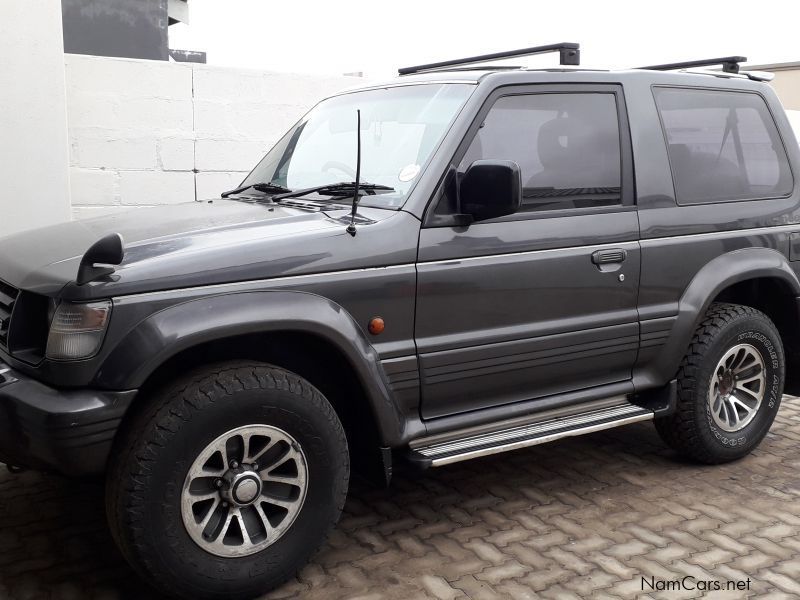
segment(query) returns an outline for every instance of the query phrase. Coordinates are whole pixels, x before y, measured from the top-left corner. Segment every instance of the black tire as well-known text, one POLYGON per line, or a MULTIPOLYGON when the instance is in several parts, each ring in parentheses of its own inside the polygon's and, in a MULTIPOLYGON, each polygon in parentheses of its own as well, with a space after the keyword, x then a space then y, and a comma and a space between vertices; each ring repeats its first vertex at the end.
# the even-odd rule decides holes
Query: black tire
POLYGON ((676 411, 670 416, 656 420, 656 428, 662 439, 671 447, 686 457, 702 463, 715 464, 736 460, 746 455, 759 445, 773 422, 779 407, 785 380, 785 357, 780 335, 771 320, 763 313, 753 308, 740 305, 716 303, 711 305, 696 331, 678 372, 678 394, 676 411), (719 427, 712 416, 712 409, 709 402, 710 388, 718 364, 730 349, 736 348, 737 344, 748 344, 757 349, 764 363, 764 397, 751 421, 738 431, 729 432, 719 427))
POLYGON ((339 518, 346 496, 350 470, 348 448, 343 428, 332 406, 310 383, 290 372, 265 364, 240 362, 211 366, 172 385, 132 416, 117 438, 107 478, 107 515, 114 538, 127 560, 143 578, 168 594, 188 598, 251 598, 268 592, 296 573, 323 541, 339 518), (191 538, 182 519, 181 497, 188 470, 201 451, 215 438, 236 428, 257 423, 271 425, 289 433, 303 450, 308 471, 308 487, 298 516, 278 540, 257 553, 238 557, 221 557, 206 551, 191 538))

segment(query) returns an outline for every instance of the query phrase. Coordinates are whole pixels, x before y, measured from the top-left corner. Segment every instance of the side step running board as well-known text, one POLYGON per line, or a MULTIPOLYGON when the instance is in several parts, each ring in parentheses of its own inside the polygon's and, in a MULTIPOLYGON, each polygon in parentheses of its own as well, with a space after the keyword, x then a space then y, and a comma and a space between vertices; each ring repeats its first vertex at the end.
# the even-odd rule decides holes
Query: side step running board
POLYGON ((485 456, 544 443, 567 437, 580 435, 640 421, 653 419, 654 415, 653 411, 631 404, 624 400, 609 406, 589 409, 582 412, 542 419, 507 427, 500 426, 496 429, 468 434, 462 437, 441 440, 441 437, 415 440, 410 444, 411 452, 409 458, 420 467, 437 467, 481 456, 485 456))

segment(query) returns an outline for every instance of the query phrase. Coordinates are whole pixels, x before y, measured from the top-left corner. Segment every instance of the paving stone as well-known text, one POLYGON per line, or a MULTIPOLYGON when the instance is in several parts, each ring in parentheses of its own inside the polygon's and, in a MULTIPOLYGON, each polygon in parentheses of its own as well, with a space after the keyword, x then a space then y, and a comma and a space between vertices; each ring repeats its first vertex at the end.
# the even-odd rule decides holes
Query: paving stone
POLYGON ((495 590, 486 582, 478 580, 472 575, 466 575, 451 584, 455 588, 460 589, 469 598, 492 598, 497 596, 495 590))
POLYGON ((776 559, 759 551, 753 551, 739 557, 730 563, 730 566, 748 572, 753 573, 766 567, 772 566, 776 563, 776 559))
POLYGON ((460 596, 463 596, 463 592, 453 588, 446 580, 440 577, 429 575, 425 575, 421 577, 421 583, 428 592, 440 600, 451 600, 460 596))
POLYGON ((699 553, 692 555, 692 561, 693 563, 710 570, 714 569, 719 565, 730 561, 736 556, 734 553, 721 548, 713 548, 705 552, 699 553))
POLYGON ((486 568, 475 577, 490 584, 497 584, 508 580, 512 580, 520 577, 530 572, 530 569, 516 561, 511 561, 503 565, 486 568))
POLYGON ((760 575, 763 579, 775 585, 780 590, 787 593, 792 594, 796 597, 800 596, 800 582, 796 579, 791 578, 776 572, 767 572, 760 575))
POLYGON ((739 555, 746 555, 751 549, 737 540, 730 537, 730 536, 714 532, 708 532, 705 536, 707 540, 711 541, 716 547, 727 550, 739 555))

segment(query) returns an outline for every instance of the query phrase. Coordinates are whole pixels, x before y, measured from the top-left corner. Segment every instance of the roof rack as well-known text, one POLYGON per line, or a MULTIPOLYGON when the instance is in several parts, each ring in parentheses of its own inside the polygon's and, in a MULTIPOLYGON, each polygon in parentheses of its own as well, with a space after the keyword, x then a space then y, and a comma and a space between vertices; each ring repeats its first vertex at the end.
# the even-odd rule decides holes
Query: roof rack
POLYGON ((561 43, 509 51, 451 60, 408 67, 398 69, 399 75, 403 75, 429 71, 434 71, 456 66, 473 64, 508 58, 534 55, 555 52, 560 52, 560 65, 571 65, 576 66, 580 64, 580 46, 576 43, 561 43))
POLYGON ((691 61, 639 67, 639 69, 650 70, 667 71, 699 67, 722 65, 722 71, 726 73, 739 73, 740 69, 740 63, 746 62, 747 58, 740 56, 730 56, 728 57, 716 58, 691 61))

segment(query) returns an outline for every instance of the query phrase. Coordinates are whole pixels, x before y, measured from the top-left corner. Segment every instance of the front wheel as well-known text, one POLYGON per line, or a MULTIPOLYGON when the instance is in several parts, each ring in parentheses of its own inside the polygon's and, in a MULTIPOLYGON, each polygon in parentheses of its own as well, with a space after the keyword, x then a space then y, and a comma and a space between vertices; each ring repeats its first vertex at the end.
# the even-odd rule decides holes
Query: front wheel
POLYGON ((262 364, 235 363, 217 366, 179 382, 138 413, 119 436, 107 483, 107 509, 112 532, 125 557, 141 575, 169 594, 190 598, 250 598, 268 592, 296 572, 324 539, 340 515, 348 486, 349 458, 345 435, 334 409, 313 385, 288 371, 262 364))
POLYGON ((763 313, 751 307, 718 303, 711 306, 696 332, 678 373, 678 397, 675 414, 656 420, 657 430, 666 443, 685 456, 709 464, 728 462, 745 456, 762 441, 774 420, 779 407, 784 385, 785 373, 784 352, 779 334, 771 320, 763 313))

